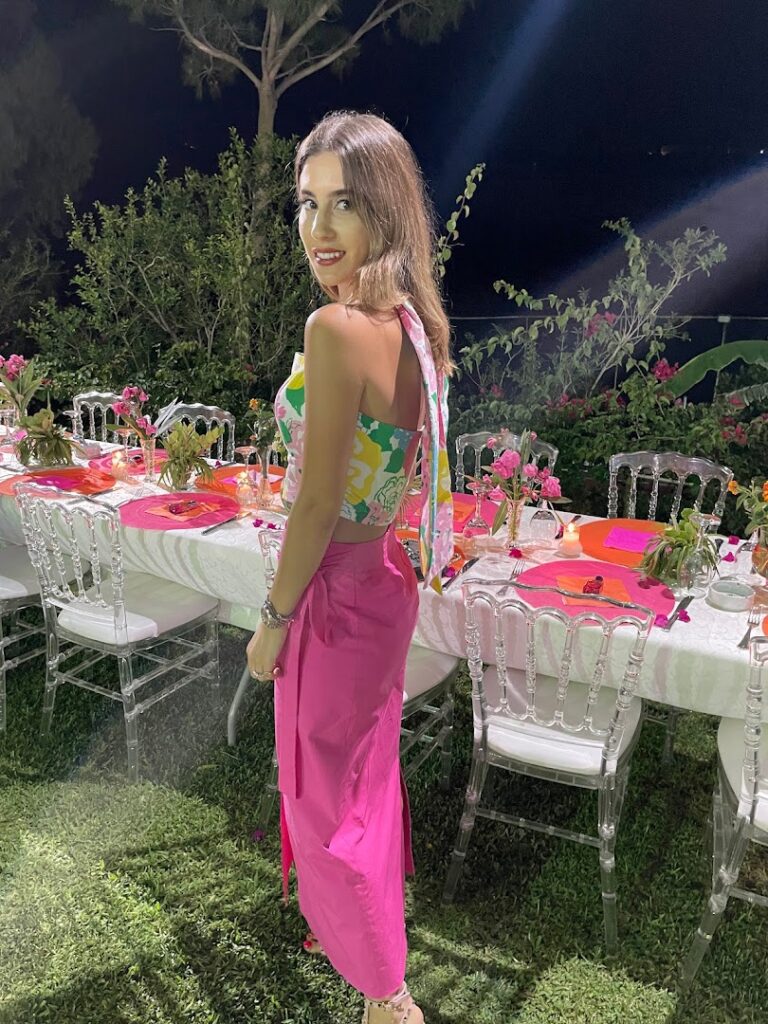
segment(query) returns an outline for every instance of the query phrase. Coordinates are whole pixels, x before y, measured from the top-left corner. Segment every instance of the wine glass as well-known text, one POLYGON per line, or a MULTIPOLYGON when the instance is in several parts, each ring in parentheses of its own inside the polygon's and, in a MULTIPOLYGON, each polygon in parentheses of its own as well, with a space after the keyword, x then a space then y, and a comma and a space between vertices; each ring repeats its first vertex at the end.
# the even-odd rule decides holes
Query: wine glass
POLYGON ((468 489, 475 495, 475 507, 472 515, 465 525, 463 531, 463 536, 467 537, 488 536, 492 530, 482 515, 482 501, 490 492, 493 488, 493 484, 488 481, 474 480, 468 484, 468 489))
POLYGON ((528 525, 528 534, 531 540, 535 542, 536 546, 542 548, 549 548, 554 546, 559 527, 557 518, 552 510, 545 504, 534 512, 528 525))
POLYGON ((235 455, 241 456, 246 467, 246 471, 254 484, 257 482, 253 480, 250 468, 250 460, 252 456, 257 450, 253 444, 245 444, 235 448, 235 455))
POLYGON ((705 534, 707 530, 712 528, 720 523, 720 517, 715 515, 695 512, 690 515, 690 521, 695 527, 697 532, 695 548, 684 558, 679 568, 678 577, 680 589, 694 597, 703 597, 707 592, 714 576, 714 569, 710 555, 706 549, 713 543, 705 539, 705 534))

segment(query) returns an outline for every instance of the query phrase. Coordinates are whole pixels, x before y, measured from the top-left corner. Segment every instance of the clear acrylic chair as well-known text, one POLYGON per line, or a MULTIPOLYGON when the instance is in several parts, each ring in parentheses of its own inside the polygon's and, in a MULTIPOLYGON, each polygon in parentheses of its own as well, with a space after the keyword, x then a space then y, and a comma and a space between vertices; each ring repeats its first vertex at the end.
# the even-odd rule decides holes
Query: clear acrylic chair
POLYGON ((753 638, 750 645, 750 661, 746 692, 746 711, 743 719, 722 718, 718 730, 718 766, 713 798, 713 849, 711 891, 691 947, 681 966, 680 983, 682 990, 689 988, 723 918, 729 899, 733 897, 768 909, 768 896, 738 886, 741 867, 750 842, 768 848, 768 724, 763 721, 765 708, 768 703, 768 636, 753 638))
POLYGON ((36 572, 42 598, 47 646, 45 692, 40 735, 49 734, 57 688, 67 682, 122 703, 126 731, 129 779, 136 782, 139 775, 138 717, 153 705, 193 681, 207 679, 217 690, 219 682, 217 600, 156 576, 124 570, 118 510, 87 501, 73 502, 71 494, 20 482, 15 489, 28 551, 36 572), (117 660, 118 674, 117 687, 102 686, 103 670, 94 680, 92 670, 107 659, 117 660))
POLYGON ((24 545, 0 545, 0 733, 6 730, 6 679, 8 674, 19 665, 46 652, 46 646, 38 640, 45 634, 40 618, 40 593, 36 572, 24 545))
MULTIPOLYGON (((473 458, 473 476, 479 479, 481 471, 481 457, 487 446, 488 440, 493 437, 499 442, 492 449, 494 458, 498 457, 504 450, 511 448, 516 449, 520 446, 522 436, 503 429, 497 432, 483 431, 459 435, 456 440, 456 455, 455 488, 458 493, 465 491, 465 461, 467 448, 473 458)), ((560 451, 554 446, 537 438, 531 444, 531 461, 538 465, 544 460, 552 471, 560 451)))
POLYGON ((648 609, 596 595, 596 607, 568 613, 559 601, 568 591, 497 580, 474 580, 463 585, 468 662, 472 685, 474 740, 471 771, 457 837, 444 889, 444 901, 454 900, 476 818, 480 816, 595 847, 599 850, 606 949, 611 954, 617 947, 615 845, 632 753, 640 732, 642 703, 635 693, 653 615, 648 609), (480 802, 490 766, 579 788, 598 791, 598 836, 586 835, 561 827, 504 813, 480 802), (548 604, 534 608, 524 602, 525 594, 543 594, 548 604), (482 646, 488 655, 493 649, 496 665, 483 664, 482 646), (617 617, 601 614, 605 608, 617 617))
MULTIPOLYGON (((454 702, 453 690, 460 662, 458 658, 412 643, 407 656, 400 747, 400 755, 404 776, 407 781, 433 753, 439 752, 441 760, 441 788, 448 790, 450 779, 454 702)), ((259 540, 265 563, 267 590, 272 585, 283 540, 282 531, 261 530, 259 540)), ((257 816, 259 827, 265 828, 271 816, 277 793, 277 762, 273 753, 271 772, 265 787, 257 816)), ((228 739, 231 746, 236 742, 236 719, 239 707, 252 680, 246 666, 230 709, 228 723, 228 739)))
POLYGON ((657 517, 659 489, 663 485, 675 486, 669 520, 679 515, 685 486, 688 481, 698 481, 698 486, 693 497, 693 508, 699 512, 709 484, 716 488, 712 510, 715 515, 722 516, 728 484, 733 477, 732 470, 701 457, 690 457, 677 452, 638 451, 630 453, 618 453, 609 458, 608 518, 617 518, 619 514, 619 474, 622 469, 627 471, 625 485, 627 489, 624 514, 626 518, 644 518, 638 515, 638 481, 650 479, 651 483, 646 519, 654 521, 657 517))
MULTIPOLYGON (((704 458, 687 456, 676 452, 639 451, 631 453, 618 453, 609 458, 608 518, 618 518, 620 475, 626 495, 624 514, 626 518, 643 518, 638 513, 638 481, 650 480, 651 484, 645 518, 652 521, 657 518, 659 491, 662 486, 675 487, 668 522, 679 515, 685 486, 688 481, 697 482, 692 508, 699 510, 710 482, 715 488, 713 513, 722 516, 728 484, 733 476, 732 470, 704 458)), ((677 709, 649 704, 645 710, 645 719, 663 725, 666 730, 661 763, 668 764, 672 761, 674 742, 680 713, 677 709)))
POLYGON ((234 415, 220 408, 199 403, 179 404, 175 409, 173 415, 164 426, 162 433, 166 433, 178 422, 191 422, 197 425, 203 424, 207 430, 217 426, 222 428, 222 433, 212 449, 212 457, 223 461, 234 462, 235 438, 236 421, 234 415))
POLYGON ((122 400, 122 395, 112 392, 91 391, 78 394, 74 396, 72 417, 73 421, 73 435, 76 440, 90 440, 106 442, 116 420, 113 413, 110 420, 111 405, 122 400))
POLYGON ((15 430, 18 424, 18 412, 15 406, 0 404, 0 437, 4 436, 15 430))

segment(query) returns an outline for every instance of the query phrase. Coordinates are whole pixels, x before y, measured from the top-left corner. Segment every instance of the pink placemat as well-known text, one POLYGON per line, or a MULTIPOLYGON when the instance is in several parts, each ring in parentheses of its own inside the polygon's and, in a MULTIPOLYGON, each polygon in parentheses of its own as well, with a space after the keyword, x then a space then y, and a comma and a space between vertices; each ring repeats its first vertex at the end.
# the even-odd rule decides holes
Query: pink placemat
MULTIPOLYGON (((623 566, 598 561, 582 560, 558 560, 526 569, 518 578, 521 582, 545 586, 558 586, 558 579, 593 577, 601 574, 605 581, 613 583, 601 592, 607 596, 618 598, 621 586, 631 602, 652 610, 654 614, 669 615, 675 604, 674 595, 667 587, 656 581, 645 580, 638 572, 623 566)), ((582 609, 600 605, 602 617, 609 619, 622 614, 622 610, 595 602, 590 602, 586 594, 584 603, 564 598, 556 594, 518 591, 518 595, 534 608, 552 604, 573 615, 579 614, 582 609)))
POLYGON ((120 517, 123 525, 143 529, 158 530, 181 529, 197 529, 216 524, 239 512, 239 505, 235 500, 224 495, 181 492, 164 495, 156 495, 127 503, 120 508, 120 517))
MULTIPOLYGON (((460 532, 474 512, 475 506, 475 498, 472 494, 454 493, 452 495, 454 510, 454 532, 460 532)), ((492 526, 498 509, 498 505, 486 498, 481 502, 481 514, 488 525, 492 526)), ((421 502, 419 497, 410 507, 406 517, 406 522, 409 527, 418 528, 421 514, 421 502)))
POLYGON ((633 553, 643 553, 647 544, 650 540, 659 536, 657 532, 648 532, 628 529, 621 527, 613 527, 603 540, 603 546, 633 553))
MULTIPOLYGON (((145 470, 142 452, 140 448, 134 448, 127 452, 128 463, 127 472, 131 475, 143 475, 145 470)), ((88 464, 92 468, 109 473, 112 469, 112 459, 115 452, 111 452, 90 460, 88 464)), ((155 451, 155 464, 158 468, 167 460, 167 453, 161 449, 155 451)))

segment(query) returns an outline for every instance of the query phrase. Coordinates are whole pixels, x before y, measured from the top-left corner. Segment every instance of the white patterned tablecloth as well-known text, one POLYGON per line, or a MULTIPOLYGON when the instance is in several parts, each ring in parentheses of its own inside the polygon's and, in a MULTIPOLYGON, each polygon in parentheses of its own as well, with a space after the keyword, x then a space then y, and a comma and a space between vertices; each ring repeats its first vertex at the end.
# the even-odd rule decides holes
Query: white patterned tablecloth
MULTIPOLYGON (((689 608, 690 622, 677 622, 669 632, 655 628, 651 631, 638 691, 642 697, 683 708, 717 715, 742 716, 748 656, 736 646, 746 627, 746 613, 727 613, 711 607, 705 599, 696 599, 689 608)), ((249 519, 228 524, 206 537, 197 529, 155 531, 123 528, 123 546, 126 568, 169 579, 221 600, 220 620, 248 629, 257 627, 258 610, 266 594, 264 564, 258 541, 258 533, 249 519)), ((464 612, 460 582, 439 595, 431 590, 420 589, 420 611, 415 641, 426 647, 464 657, 464 612)), ((0 542, 19 544, 24 540, 14 499, 0 494, 0 542)), ((461 578, 465 581, 474 577, 495 578, 510 574, 510 560, 489 556, 483 558, 461 578)), ((494 661, 490 613, 481 624, 484 659, 494 661)), ((109 493, 116 498, 127 490, 122 486, 109 493)), ((618 666, 623 652, 618 649, 616 659, 618 666)), ((0 466, 0 479, 7 476, 0 466)))

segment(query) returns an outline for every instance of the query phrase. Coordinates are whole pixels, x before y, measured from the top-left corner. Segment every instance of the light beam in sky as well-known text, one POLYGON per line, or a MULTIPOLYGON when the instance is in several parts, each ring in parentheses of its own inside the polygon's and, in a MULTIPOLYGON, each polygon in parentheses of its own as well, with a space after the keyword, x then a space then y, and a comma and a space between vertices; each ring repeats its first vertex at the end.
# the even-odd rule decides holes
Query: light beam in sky
POLYGON ((474 110, 470 111, 463 127, 457 133, 444 161, 436 182, 437 195, 441 202, 456 194, 458 185, 472 165, 483 160, 489 143, 497 132, 499 125, 522 95, 526 85, 543 53, 554 37, 556 29, 572 0, 533 0, 527 13, 520 24, 512 29, 510 43, 494 69, 481 99, 474 110))

